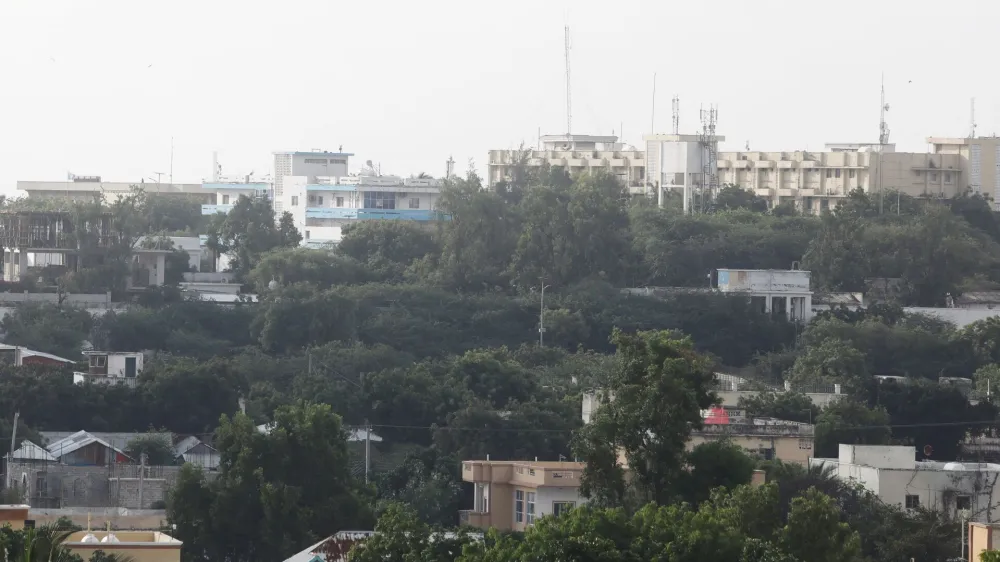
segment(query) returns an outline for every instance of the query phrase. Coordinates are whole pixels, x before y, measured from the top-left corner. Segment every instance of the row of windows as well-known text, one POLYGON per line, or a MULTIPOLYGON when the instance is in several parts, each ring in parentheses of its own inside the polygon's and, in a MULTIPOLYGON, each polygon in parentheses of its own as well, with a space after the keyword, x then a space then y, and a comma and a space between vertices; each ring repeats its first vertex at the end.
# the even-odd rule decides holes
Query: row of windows
MULTIPOLYGON (((514 517, 516 523, 526 523, 530 525, 534 524, 536 515, 535 505, 536 505, 536 492, 526 492, 522 490, 515 490, 515 508, 514 517)), ((570 501, 553 501, 553 515, 558 516, 567 512, 576 506, 576 502, 570 501)))
MULTIPOLYGON (((396 209, 395 193, 391 199, 374 197, 369 198, 369 194, 380 194, 386 192, 366 192, 364 208, 387 209, 396 209)), ((324 205, 324 196, 309 195, 308 199, 309 205, 324 205)), ((416 197, 409 198, 408 205, 408 209, 420 209, 420 199, 416 197)), ((335 207, 342 208, 345 202, 344 197, 335 197, 335 207)), ((299 206, 299 196, 291 196, 291 207, 299 206)), ((229 204, 229 195, 223 196, 223 204, 229 204)))
POLYGON ((307 164, 342 164, 347 165, 347 159, 330 158, 332 159, 320 158, 306 158, 302 161, 307 164))
MULTIPOLYGON (((959 495, 955 497, 955 506, 957 511, 967 510, 971 509, 971 495, 959 495)), ((912 495, 908 494, 905 495, 904 504, 905 508, 910 509, 916 509, 920 507, 920 499, 918 495, 912 495)))

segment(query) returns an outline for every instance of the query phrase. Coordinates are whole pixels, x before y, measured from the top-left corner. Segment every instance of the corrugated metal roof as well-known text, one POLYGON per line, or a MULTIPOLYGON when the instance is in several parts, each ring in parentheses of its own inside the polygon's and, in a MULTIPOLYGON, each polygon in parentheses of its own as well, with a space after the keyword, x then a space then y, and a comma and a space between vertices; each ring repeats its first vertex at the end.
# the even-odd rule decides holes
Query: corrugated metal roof
POLYGON ((63 439, 49 445, 46 449, 55 456, 61 457, 94 443, 98 443, 107 448, 111 449, 124 456, 129 457, 123 451, 85 431, 79 431, 63 439))
POLYGON ((19 448, 11 454, 14 459, 40 461, 47 461, 54 462, 58 460, 42 447, 26 439, 19 448))

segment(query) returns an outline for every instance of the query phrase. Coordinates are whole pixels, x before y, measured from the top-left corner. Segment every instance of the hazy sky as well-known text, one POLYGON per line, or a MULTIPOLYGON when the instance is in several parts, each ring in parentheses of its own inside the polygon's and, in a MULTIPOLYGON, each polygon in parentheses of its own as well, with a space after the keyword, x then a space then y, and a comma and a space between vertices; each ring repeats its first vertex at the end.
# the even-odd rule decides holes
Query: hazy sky
POLYGON ((211 173, 211 151, 218 150, 224 173, 271 172, 271 151, 319 148, 355 152, 352 170, 368 159, 380 162, 384 173, 443 175, 447 158, 453 155, 461 172, 471 157, 482 171, 489 149, 536 143, 537 133, 565 133, 563 26, 568 23, 572 33, 573 132, 600 134, 624 131, 625 141, 639 146, 650 127, 653 72, 657 74, 655 129, 669 132, 671 95, 680 95, 682 133, 696 130, 699 104, 718 103, 724 149, 784 150, 819 149, 824 142, 877 142, 880 72, 885 72, 891 134, 899 149, 924 150, 926 135, 963 136, 969 129, 970 98, 975 96, 980 134, 1000 131, 1000 80, 992 64, 1000 1, 915 2, 904 0, 838 1, 505 0, 497 3, 478 0, 175 0, 164 2, 125 0, 0 0, 0 191, 12 191, 18 179, 64 179, 67 172, 127 182, 169 171, 171 135, 174 139, 174 181, 195 183, 211 173))

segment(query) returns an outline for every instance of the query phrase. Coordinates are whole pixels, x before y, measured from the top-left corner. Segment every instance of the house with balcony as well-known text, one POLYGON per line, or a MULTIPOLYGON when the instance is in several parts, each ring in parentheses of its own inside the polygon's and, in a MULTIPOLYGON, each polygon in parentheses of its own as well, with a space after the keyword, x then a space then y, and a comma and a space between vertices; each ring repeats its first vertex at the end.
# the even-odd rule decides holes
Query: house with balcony
POLYGON ((143 369, 143 354, 139 352, 124 352, 86 351, 82 353, 87 357, 88 368, 86 372, 77 371, 73 372, 73 380, 75 384, 100 384, 136 386, 137 376, 143 369))
POLYGON ((227 214, 233 207, 240 196, 246 196, 250 198, 261 197, 269 197, 271 192, 271 184, 267 182, 251 182, 247 177, 244 182, 233 179, 219 178, 219 181, 203 182, 202 189, 211 203, 201 205, 203 215, 227 214))
POLYGON ((329 177, 287 176, 283 178, 282 208, 292 214, 295 226, 302 233, 304 246, 319 247, 340 241, 343 227, 364 220, 403 220, 427 223, 437 220, 448 220, 437 209, 442 180, 426 178, 403 178, 395 176, 360 175, 345 177, 329 177))
POLYGON ((474 505, 472 509, 460 512, 460 524, 483 529, 495 528, 499 530, 523 531, 535 523, 538 518, 548 515, 558 515, 584 503, 588 500, 580 494, 581 479, 585 465, 578 462, 486 461, 462 461, 462 480, 474 484, 474 505))

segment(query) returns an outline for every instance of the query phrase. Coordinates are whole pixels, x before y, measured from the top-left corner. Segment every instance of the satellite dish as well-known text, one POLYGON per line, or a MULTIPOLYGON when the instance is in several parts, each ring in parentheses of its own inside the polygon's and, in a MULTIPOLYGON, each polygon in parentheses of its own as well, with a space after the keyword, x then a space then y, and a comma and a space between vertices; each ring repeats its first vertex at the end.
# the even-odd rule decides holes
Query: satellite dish
POLYGON ((928 444, 923 447, 923 452, 924 456, 928 458, 932 456, 933 450, 932 446, 928 444))

